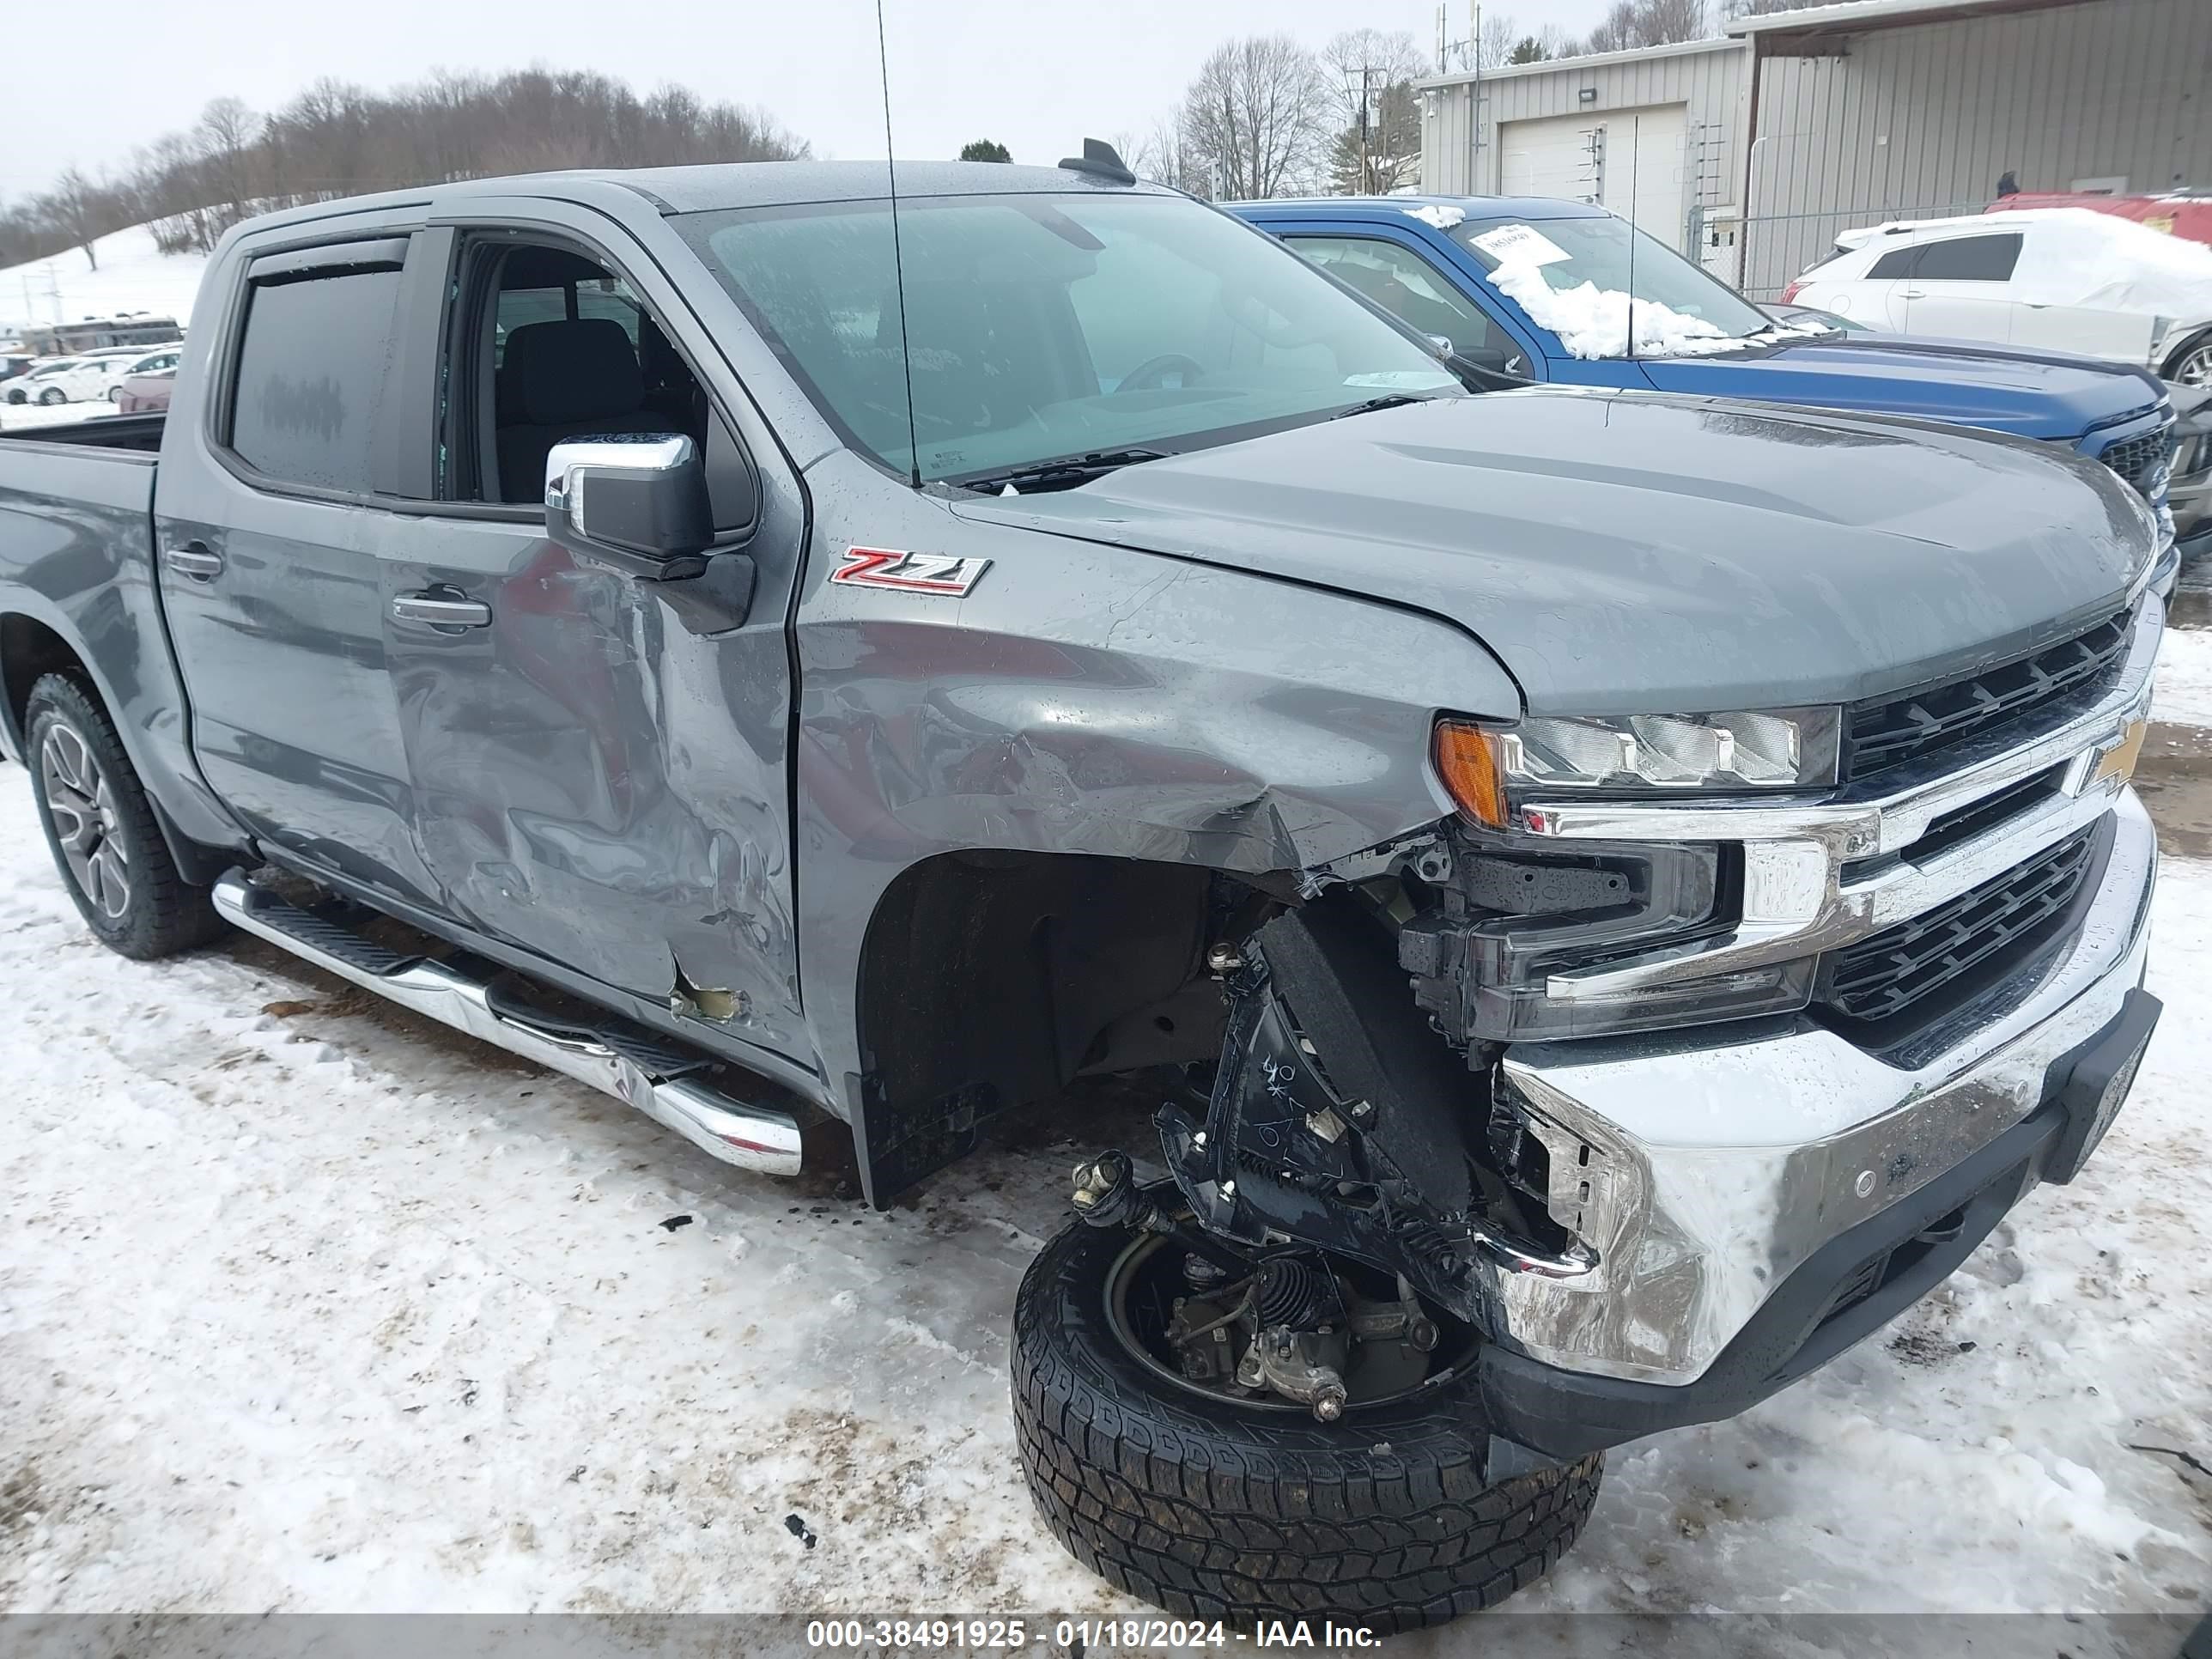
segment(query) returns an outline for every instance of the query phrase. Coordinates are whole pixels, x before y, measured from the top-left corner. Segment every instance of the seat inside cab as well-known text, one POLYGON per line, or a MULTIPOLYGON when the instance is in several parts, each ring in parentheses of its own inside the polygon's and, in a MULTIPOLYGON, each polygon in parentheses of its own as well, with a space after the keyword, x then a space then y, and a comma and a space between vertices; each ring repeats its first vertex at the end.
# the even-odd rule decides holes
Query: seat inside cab
POLYGON ((705 447, 708 403, 696 377, 627 282, 580 254, 554 246, 517 246, 501 255, 490 317, 493 426, 482 497, 516 504, 541 500, 546 460, 555 443, 596 434, 682 433, 705 447))

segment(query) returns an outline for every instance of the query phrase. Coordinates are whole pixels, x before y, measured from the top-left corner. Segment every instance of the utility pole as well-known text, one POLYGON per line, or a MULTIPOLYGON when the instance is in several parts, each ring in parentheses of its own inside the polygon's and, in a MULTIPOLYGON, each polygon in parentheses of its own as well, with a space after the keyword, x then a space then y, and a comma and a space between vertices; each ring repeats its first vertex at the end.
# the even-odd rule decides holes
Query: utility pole
POLYGON ((1372 172, 1370 159, 1370 112, 1369 104, 1370 66, 1363 64, 1360 71, 1361 80, 1358 126, 1360 156, 1360 194, 1372 193, 1372 172))

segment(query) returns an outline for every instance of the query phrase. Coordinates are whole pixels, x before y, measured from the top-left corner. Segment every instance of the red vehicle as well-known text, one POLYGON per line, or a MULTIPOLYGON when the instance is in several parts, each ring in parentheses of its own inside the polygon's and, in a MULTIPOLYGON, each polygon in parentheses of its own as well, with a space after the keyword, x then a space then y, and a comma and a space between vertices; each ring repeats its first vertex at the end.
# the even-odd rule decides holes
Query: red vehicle
POLYGON ((2039 208, 2084 208, 2129 218, 2185 239, 2212 245, 2212 192, 2181 192, 2156 196, 2136 195, 2104 195, 2082 192, 2016 193, 2002 197, 1984 210, 1990 213, 2039 208))
POLYGON ((115 401, 118 413, 144 413, 165 411, 169 405, 176 373, 175 368, 149 371, 126 376, 115 401))

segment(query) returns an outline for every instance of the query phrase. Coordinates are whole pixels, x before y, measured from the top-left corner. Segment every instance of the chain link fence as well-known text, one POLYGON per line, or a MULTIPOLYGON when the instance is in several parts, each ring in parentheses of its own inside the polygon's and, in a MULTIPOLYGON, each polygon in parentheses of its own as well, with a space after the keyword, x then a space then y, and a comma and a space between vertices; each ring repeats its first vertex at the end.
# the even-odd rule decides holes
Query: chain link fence
POLYGON ((1878 205, 1814 212, 1754 215, 1741 223, 1742 265, 1739 287, 1753 301, 1774 301, 1789 283, 1813 264, 1829 257, 1841 232, 1893 221, 1915 220, 1977 214, 1986 205, 1986 198, 1966 203, 1878 205))

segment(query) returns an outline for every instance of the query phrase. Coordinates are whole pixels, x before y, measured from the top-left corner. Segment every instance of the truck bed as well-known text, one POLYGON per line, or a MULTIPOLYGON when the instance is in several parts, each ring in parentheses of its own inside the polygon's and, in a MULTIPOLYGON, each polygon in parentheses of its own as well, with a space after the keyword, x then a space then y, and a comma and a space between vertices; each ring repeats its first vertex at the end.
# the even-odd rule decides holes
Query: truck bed
POLYGON ((165 410, 153 413, 100 416, 83 421, 0 430, 0 441, 15 444, 61 445, 155 453, 158 451, 166 419, 165 410))

